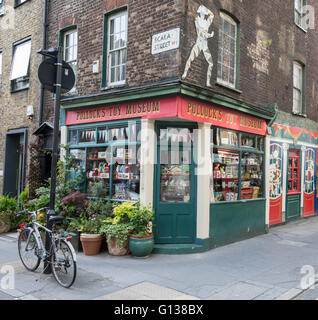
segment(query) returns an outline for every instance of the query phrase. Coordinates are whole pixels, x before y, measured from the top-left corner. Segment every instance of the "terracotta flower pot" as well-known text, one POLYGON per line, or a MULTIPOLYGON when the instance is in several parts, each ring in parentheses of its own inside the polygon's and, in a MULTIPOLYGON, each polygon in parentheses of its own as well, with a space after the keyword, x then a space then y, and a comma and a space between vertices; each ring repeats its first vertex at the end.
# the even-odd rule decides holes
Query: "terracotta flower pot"
POLYGON ((80 239, 82 244, 84 255, 90 256, 91 255, 95 255, 99 253, 101 248, 102 238, 103 237, 97 234, 81 234, 80 239))
POLYGON ((108 249, 109 254, 111 255, 118 256, 127 255, 129 252, 129 240, 126 241, 123 248, 122 249, 117 246, 117 239, 115 238, 111 238, 110 240, 108 235, 106 235, 107 239, 108 249))

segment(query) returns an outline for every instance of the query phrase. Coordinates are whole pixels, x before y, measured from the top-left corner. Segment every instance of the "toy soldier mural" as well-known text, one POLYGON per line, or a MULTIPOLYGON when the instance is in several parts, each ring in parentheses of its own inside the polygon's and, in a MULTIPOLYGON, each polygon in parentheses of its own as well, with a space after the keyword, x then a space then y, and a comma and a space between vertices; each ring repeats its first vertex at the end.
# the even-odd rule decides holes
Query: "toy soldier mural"
POLYGON ((195 58, 199 56, 200 52, 202 51, 208 64, 207 79, 206 85, 211 87, 210 83, 211 73, 212 75, 213 63, 212 56, 209 50, 207 39, 214 37, 214 32, 209 33, 209 29, 213 21, 214 15, 210 10, 205 7, 206 6, 201 5, 197 11, 198 15, 195 20, 195 24, 197 33, 197 38, 196 42, 191 51, 190 55, 186 64, 184 72, 181 78, 185 79, 192 62, 195 58))

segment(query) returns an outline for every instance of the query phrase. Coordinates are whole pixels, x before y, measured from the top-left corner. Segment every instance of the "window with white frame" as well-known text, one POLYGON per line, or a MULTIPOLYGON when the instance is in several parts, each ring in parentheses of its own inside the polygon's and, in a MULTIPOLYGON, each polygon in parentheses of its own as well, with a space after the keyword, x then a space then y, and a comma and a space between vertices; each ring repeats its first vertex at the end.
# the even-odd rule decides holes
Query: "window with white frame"
MULTIPOLYGON (((65 61, 71 66, 73 70, 75 75, 75 79, 76 79, 77 73, 77 52, 78 46, 77 31, 78 30, 74 29, 72 30, 64 33, 64 39, 63 43, 64 49, 64 61, 65 61)), ((73 87, 70 92, 71 93, 75 91, 76 87, 76 81, 73 87)))
POLYGON ((231 87, 235 87, 236 81, 236 58, 237 36, 237 24, 232 18, 225 14, 221 12, 220 16, 219 29, 219 37, 218 56, 217 79, 218 83, 224 84, 231 87))
POLYGON ((117 85, 125 83, 126 75, 127 46, 127 12, 126 11, 110 16, 108 20, 108 42, 107 46, 108 68, 108 85, 117 85))
POLYGON ((304 29, 306 29, 306 22, 304 18, 305 12, 304 12, 305 10, 304 9, 306 5, 306 0, 295 0, 295 23, 299 26, 304 29))
POLYGON ((0 48, 0 77, 2 74, 2 51, 0 48))
POLYGON ((27 39, 18 42, 13 45, 13 56, 12 60, 10 80, 11 80, 11 90, 14 91, 27 88, 29 87, 29 69, 31 50, 31 39, 27 39))
POLYGON ((303 112, 303 66, 298 63, 294 62, 293 71, 293 113, 298 114, 302 114, 303 112))
POLYGON ((5 0, 0 0, 0 15, 3 15, 5 12, 5 0))

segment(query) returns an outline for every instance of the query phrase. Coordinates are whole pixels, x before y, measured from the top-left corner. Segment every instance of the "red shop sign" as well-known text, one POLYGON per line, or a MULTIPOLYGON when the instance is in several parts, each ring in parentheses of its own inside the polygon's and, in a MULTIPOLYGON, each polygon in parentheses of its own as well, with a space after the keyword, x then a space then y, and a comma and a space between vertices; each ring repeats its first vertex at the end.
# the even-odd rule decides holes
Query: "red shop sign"
POLYGON ((179 110, 178 114, 179 118, 181 118, 197 122, 210 123, 215 126, 227 128, 235 130, 247 132, 260 135, 266 135, 266 130, 267 126, 266 121, 252 116, 247 115, 224 108, 196 101, 183 98, 180 98, 179 103, 179 110))
POLYGON ((152 100, 122 104, 118 104, 109 106, 66 111, 66 125, 71 125, 109 121, 133 118, 155 119, 171 117, 177 117, 195 122, 210 123, 216 126, 262 135, 266 135, 266 121, 258 118, 233 111, 229 111, 228 109, 180 97, 174 97, 162 99, 152 100))

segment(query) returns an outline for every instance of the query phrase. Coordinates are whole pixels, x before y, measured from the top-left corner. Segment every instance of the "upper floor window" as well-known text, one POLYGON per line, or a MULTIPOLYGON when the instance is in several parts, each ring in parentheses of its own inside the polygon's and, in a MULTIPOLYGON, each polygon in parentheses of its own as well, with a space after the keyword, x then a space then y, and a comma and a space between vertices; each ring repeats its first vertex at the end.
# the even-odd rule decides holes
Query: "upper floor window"
POLYGON ((107 47, 108 69, 108 85, 117 85, 125 83, 126 75, 127 46, 127 13, 128 12, 124 11, 109 17, 108 22, 108 42, 107 47))
POLYGON ((218 60, 217 77, 217 81, 220 83, 234 88, 236 85, 236 65, 237 43, 237 24, 232 18, 222 12, 220 15, 219 32, 218 60))
POLYGON ((293 69, 293 113, 297 114, 301 114, 304 113, 303 98, 303 67, 300 63, 294 62, 293 69))
POLYGON ((304 18, 305 14, 306 14, 304 9, 306 5, 306 0, 295 0, 295 23, 302 28, 306 30, 306 19, 304 18))
POLYGON ((29 87, 29 69, 31 49, 31 39, 29 38, 18 42, 13 45, 13 54, 10 79, 11 81, 11 90, 14 91, 27 88, 29 87))
POLYGON ((15 6, 17 6, 29 0, 15 0, 15 6))
POLYGON ((0 75, 2 75, 2 52, 0 49, 0 75))
POLYGON ((0 15, 3 15, 5 12, 5 0, 0 0, 0 15))
MULTIPOLYGON (((64 46, 64 60, 71 66, 73 70, 75 75, 75 79, 76 79, 77 71, 77 51, 78 45, 77 34, 77 30, 75 29, 64 33, 63 48, 64 46)), ((70 93, 74 92, 76 88, 76 82, 70 92, 70 93)))

